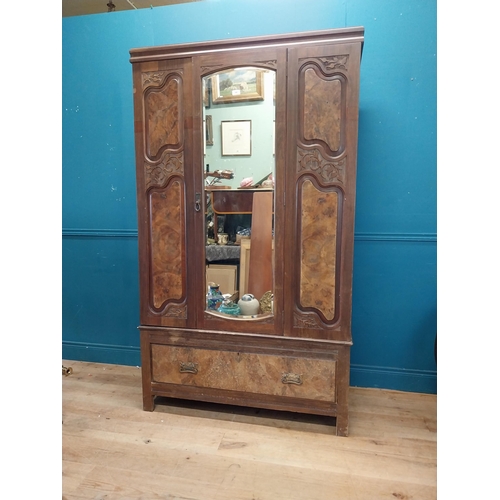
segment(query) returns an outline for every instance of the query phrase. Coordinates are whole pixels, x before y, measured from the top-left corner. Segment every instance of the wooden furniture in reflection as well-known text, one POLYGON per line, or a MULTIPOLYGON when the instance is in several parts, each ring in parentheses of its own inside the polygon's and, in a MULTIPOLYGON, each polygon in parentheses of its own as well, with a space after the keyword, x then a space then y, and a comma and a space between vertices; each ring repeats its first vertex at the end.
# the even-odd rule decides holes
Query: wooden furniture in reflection
POLYGON ((273 264, 272 260, 273 220, 273 192, 255 192, 253 196, 252 214, 251 237, 250 236, 252 250, 250 255, 248 287, 250 293, 260 300, 265 293, 273 290, 273 264))
MULTIPOLYGON (((208 187, 207 190, 210 196, 210 201, 214 214, 217 215, 242 214, 252 214, 254 195, 254 193, 273 192, 273 190, 265 188, 247 189, 228 189, 224 188, 223 191, 217 188, 208 187)), ((216 215, 214 218, 214 234, 218 233, 217 218, 216 215)))
MULTIPOLYGON (((359 75, 364 29, 358 27, 322 31, 134 49, 130 51, 133 68, 140 288, 140 320, 143 409, 153 411, 156 395, 324 415, 335 417, 335 433, 348 435, 348 401, 351 336, 351 314, 359 75), (203 156, 203 78, 213 76, 217 71, 243 67, 275 72, 274 287, 274 313, 253 318, 232 318, 206 309, 205 258, 205 204, 203 156)), ((219 194, 228 196, 229 190, 219 190, 219 194)))
MULTIPOLYGON (((240 255, 239 278, 239 297, 241 297, 247 293, 252 293, 251 289, 249 289, 250 264, 251 246, 251 238, 245 238, 241 240, 240 247, 241 248, 240 255)), ((274 264, 274 239, 272 242, 272 261, 274 264)))

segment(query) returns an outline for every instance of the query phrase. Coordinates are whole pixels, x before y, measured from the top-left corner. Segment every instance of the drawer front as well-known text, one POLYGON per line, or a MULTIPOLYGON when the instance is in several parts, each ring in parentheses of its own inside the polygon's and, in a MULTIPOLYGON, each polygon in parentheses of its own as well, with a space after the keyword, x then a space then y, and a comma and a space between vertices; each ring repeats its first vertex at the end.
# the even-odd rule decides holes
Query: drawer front
POLYGON ((316 359, 283 355, 273 355, 201 349, 154 344, 150 346, 152 351, 152 382, 192 386, 203 388, 212 388, 260 394, 310 399, 332 402, 336 401, 335 386, 336 361, 332 359, 316 359))

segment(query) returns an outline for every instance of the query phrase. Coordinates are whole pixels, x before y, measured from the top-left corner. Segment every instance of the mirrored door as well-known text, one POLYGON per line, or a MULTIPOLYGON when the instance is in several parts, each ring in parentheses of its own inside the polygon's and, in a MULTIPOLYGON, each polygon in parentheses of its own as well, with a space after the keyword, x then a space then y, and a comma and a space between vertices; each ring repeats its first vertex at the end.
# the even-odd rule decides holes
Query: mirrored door
POLYGON ((257 320, 272 317, 274 313, 275 263, 275 207, 276 163, 275 159, 276 89, 276 71, 254 66, 236 66, 204 76, 202 80, 203 134, 203 165, 205 216, 204 228, 206 276, 203 284, 206 297, 206 313, 232 320, 257 320))

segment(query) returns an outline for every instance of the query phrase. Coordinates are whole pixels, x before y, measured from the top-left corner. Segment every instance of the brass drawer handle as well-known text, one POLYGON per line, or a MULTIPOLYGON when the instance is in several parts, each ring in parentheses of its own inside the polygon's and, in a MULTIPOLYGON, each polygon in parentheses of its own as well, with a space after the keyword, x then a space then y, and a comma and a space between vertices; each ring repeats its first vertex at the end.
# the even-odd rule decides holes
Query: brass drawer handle
POLYGON ((180 362, 179 369, 180 373, 188 373, 197 374, 198 372, 198 366, 196 363, 190 362, 180 362))
POLYGON ((283 384, 289 384, 302 385, 302 375, 300 374, 288 373, 283 373, 282 376, 281 380, 283 384))
POLYGON ((65 367, 63 364, 62 367, 62 374, 65 375, 69 375, 73 373, 73 371, 72 367, 65 367))

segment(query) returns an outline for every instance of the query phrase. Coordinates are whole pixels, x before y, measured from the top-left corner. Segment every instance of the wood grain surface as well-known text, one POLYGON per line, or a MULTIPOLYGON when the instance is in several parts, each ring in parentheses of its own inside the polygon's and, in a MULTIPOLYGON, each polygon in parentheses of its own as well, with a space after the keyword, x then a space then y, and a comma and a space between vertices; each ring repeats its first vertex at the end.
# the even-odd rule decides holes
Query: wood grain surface
POLYGON ((314 309, 320 312, 326 319, 331 321, 335 315, 336 251, 337 217, 337 193, 322 191, 315 187, 309 179, 302 183, 302 212, 300 240, 301 244, 300 279, 300 303, 302 307, 314 309))
POLYGON ((163 147, 173 146, 177 146, 180 141, 182 134, 180 129, 182 123, 180 119, 179 102, 179 96, 181 93, 181 84, 179 78, 170 78, 162 88, 151 90, 145 94, 146 127, 147 150, 149 158, 156 158, 163 147))
POLYGON ((336 79, 332 80, 326 80, 321 76, 317 74, 316 70, 308 68, 303 75, 305 83, 304 92, 304 119, 303 129, 304 139, 310 141, 319 140, 325 143, 332 151, 336 151, 340 149, 341 116, 341 85, 340 80, 336 79))
POLYGON ((336 361, 280 355, 272 355, 181 347, 153 344, 151 348, 152 369, 153 381, 181 385, 221 389, 279 396, 313 399, 335 402, 335 367, 336 361))
POLYGON ((170 400, 152 412, 142 411, 141 370, 137 367, 112 365, 64 360, 62 365, 72 367, 73 373, 62 378, 62 500, 104 499, 109 500, 155 499, 170 500, 320 500, 345 499, 370 500, 432 500, 437 498, 436 459, 436 396, 377 389, 350 388, 350 432, 347 438, 332 435, 330 418, 220 405, 170 400))
POLYGON ((162 191, 152 191, 151 196, 151 246, 152 286, 153 306, 158 309, 168 300, 177 300, 183 297, 184 293, 183 287, 182 262, 184 254, 184 231, 183 227, 184 211, 182 188, 180 180, 174 180, 162 191))

